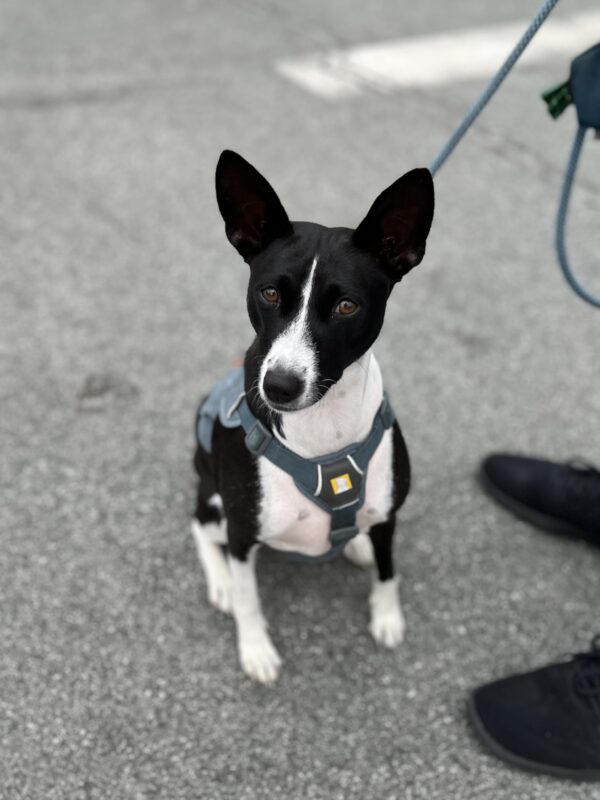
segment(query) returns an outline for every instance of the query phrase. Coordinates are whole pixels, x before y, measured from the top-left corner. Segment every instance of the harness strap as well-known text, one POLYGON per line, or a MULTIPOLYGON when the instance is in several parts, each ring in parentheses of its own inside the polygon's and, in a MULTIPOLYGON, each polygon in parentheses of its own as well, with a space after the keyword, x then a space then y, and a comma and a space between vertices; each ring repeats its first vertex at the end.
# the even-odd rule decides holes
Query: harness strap
POLYGON ((289 474, 314 493, 317 488, 317 472, 311 461, 302 458, 279 442, 274 436, 251 412, 244 395, 236 409, 246 435, 245 442, 247 449, 256 456, 263 456, 289 474))
POLYGON ((356 514, 363 504, 368 465, 386 430, 393 425, 395 418, 386 393, 367 438, 362 442, 321 458, 309 459, 303 458, 292 451, 277 439, 250 411, 245 395, 241 395, 229 411, 229 415, 237 414, 246 434, 245 443, 248 450, 256 456, 263 456, 290 475, 298 488, 312 501, 328 512, 331 517, 330 539, 331 549, 321 556, 309 556, 298 553, 285 553, 290 560, 315 562, 332 559, 359 531, 356 522, 356 514))
POLYGON ((245 396, 239 398, 239 402, 231 409, 230 414, 237 413, 246 434, 245 441, 246 447, 256 456, 262 455, 289 474, 306 489, 316 496, 320 481, 319 476, 320 468, 344 458, 350 458, 361 471, 365 471, 386 430, 393 425, 395 417, 385 392, 383 401, 376 415, 370 432, 366 439, 358 445, 354 445, 322 458, 307 459, 296 454, 277 439, 250 411, 245 396))

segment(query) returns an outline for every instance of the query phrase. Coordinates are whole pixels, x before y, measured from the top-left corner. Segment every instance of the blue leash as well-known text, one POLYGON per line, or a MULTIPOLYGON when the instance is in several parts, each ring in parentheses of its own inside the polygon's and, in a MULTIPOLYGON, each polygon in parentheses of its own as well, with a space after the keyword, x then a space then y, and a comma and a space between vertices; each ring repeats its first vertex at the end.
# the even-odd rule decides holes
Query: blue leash
POLYGON ((473 104, 462 121, 430 165, 430 171, 434 176, 445 162, 471 126, 486 106, 512 69, 517 61, 559 0, 546 0, 517 44, 486 88, 473 104))
MULTIPOLYGON (((489 102, 510 72, 530 42, 556 5, 560 0, 546 0, 516 45, 498 71, 472 106, 430 165, 432 175, 436 174, 443 165, 489 102)), ((556 224, 555 242, 559 263, 567 281, 577 295, 589 303, 600 308, 600 298, 587 291, 576 279, 567 257, 565 238, 565 227, 572 186, 587 126, 580 124, 573 145, 562 189, 556 224)))
POLYGON ((582 147, 585 135, 588 129, 586 126, 580 125, 577 130, 572 147, 561 193, 559 207, 556 221, 555 244, 559 262, 565 278, 575 293, 584 300, 600 309, 600 297, 596 296, 583 287, 575 276, 568 260, 565 237, 565 228, 572 187, 582 147))

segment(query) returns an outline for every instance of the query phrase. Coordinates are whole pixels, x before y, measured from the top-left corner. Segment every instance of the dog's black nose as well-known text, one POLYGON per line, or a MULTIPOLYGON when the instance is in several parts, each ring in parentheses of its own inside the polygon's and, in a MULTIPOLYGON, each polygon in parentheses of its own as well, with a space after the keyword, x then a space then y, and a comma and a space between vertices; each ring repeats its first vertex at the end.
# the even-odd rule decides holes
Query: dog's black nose
POLYGON ((293 373, 271 369, 266 372, 263 381, 263 387, 265 394, 269 400, 278 405, 285 405, 291 403, 301 395, 304 389, 304 384, 303 380, 293 373))

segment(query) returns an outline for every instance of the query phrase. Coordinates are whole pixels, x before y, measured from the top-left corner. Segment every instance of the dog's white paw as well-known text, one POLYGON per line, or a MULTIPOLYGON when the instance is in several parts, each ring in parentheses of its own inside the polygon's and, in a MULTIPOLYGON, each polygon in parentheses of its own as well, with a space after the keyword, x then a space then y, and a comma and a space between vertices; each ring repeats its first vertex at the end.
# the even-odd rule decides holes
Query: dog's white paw
POLYGON ((219 545, 215 543, 212 538, 219 529, 219 525, 213 522, 203 526, 195 518, 191 524, 191 531, 197 548, 197 552, 205 574, 208 598, 210 604, 219 610, 228 614, 232 612, 232 578, 228 564, 219 545))
POLYGON ((374 586, 370 598, 371 617, 369 629, 375 641, 389 648, 394 648, 402 642, 405 630, 405 622, 400 605, 396 580, 392 579, 387 581, 378 581, 374 586))
POLYGON ((223 569, 219 568, 215 569, 207 578, 208 588, 208 598, 211 605, 224 613, 228 614, 232 614, 232 580, 229 570, 225 564, 223 569))
POLYGON ((373 547, 369 536, 365 533, 360 533, 349 541, 344 548, 344 555, 354 564, 362 568, 367 568, 372 566, 374 562, 374 556, 373 547))
POLYGON ((239 655, 241 664, 244 671, 250 678, 264 684, 272 684, 277 680, 282 662, 278 653, 265 630, 261 635, 239 641, 239 655))

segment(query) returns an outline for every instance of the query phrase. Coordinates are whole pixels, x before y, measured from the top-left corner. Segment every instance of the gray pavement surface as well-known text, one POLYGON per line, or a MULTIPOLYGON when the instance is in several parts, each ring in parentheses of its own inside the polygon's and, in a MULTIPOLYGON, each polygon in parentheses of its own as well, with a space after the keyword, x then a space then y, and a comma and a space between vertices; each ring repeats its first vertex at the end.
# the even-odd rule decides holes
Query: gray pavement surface
MULTIPOLYGON (((319 567, 295 566, 263 554, 258 567, 266 612, 286 665, 273 689, 252 685, 237 667, 232 622, 209 607, 188 529, 194 490, 191 466, 193 412, 198 397, 251 340, 244 304, 246 268, 226 242, 213 195, 213 169, 220 150, 231 146, 251 160, 272 180, 292 218, 356 225, 377 193, 407 168, 429 162, 481 85, 481 81, 331 102, 307 94, 275 74, 275 59, 327 48, 526 18, 538 3, 429 0, 361 3, 183 0, 179 3, 0 0, 0 368, 1 433, 0 572, 0 797, 54 800, 228 798, 562 800, 600 798, 600 789, 515 773, 479 749, 464 718, 466 692, 476 683, 583 648, 598 627, 599 552, 543 535, 512 519, 483 496, 473 477, 481 455, 498 448, 600 460, 600 316, 569 293, 555 265, 551 235, 558 190, 574 124, 572 112, 553 124, 538 95, 566 75, 567 59, 520 68, 437 178, 437 213, 426 260, 395 292, 377 350, 413 458, 415 485, 401 516, 396 550, 409 633, 403 646, 393 654, 376 649, 367 632, 368 576, 343 560, 319 567)), ((571 232, 575 259, 599 291, 600 145, 589 144, 574 204, 571 232)), ((563 0, 555 17, 597 5, 595 1, 563 0)))

